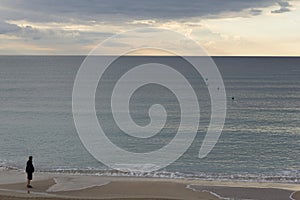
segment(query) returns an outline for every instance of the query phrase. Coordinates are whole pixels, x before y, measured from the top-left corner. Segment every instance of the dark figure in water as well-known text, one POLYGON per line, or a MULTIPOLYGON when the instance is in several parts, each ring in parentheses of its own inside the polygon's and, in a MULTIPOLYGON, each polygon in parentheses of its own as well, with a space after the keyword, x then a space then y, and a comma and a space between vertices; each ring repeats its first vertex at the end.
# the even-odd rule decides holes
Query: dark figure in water
POLYGON ((235 97, 232 97, 232 101, 236 100, 235 99, 235 97))
POLYGON ((28 180, 27 182, 27 186, 28 188, 32 188, 32 185, 31 187, 30 183, 32 179, 32 176, 34 172, 34 167, 32 162, 32 158, 34 157, 30 156, 29 155, 29 160, 27 162, 26 166, 27 180, 28 180))

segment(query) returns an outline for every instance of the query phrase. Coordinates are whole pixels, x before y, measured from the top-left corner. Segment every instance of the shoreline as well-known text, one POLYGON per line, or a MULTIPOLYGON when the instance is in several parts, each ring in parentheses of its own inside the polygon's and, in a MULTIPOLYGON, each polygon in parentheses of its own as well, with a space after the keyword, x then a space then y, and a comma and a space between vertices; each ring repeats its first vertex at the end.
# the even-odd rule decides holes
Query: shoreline
POLYGON ((203 199, 214 200, 234 198, 243 199, 276 200, 292 199, 296 200, 300 200, 300 184, 249 182, 219 181, 210 181, 181 179, 159 178, 127 177, 103 176, 54 173, 35 173, 34 179, 32 183, 35 188, 27 190, 25 183, 26 179, 25 172, 11 170, 0 171, 0 200, 24 200, 37 198, 54 200, 67 199, 84 199, 88 198, 97 199, 161 199, 188 199, 192 200, 197 199, 203 199))

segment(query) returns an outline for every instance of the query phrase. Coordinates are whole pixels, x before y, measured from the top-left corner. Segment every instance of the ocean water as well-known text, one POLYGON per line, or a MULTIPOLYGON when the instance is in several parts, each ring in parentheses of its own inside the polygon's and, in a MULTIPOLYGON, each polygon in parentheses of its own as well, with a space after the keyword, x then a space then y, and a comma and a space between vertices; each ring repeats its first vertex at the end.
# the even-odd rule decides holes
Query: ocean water
MULTIPOLYGON (((210 180, 229 180, 285 182, 300 183, 300 58, 278 57, 213 57, 222 75, 227 95, 227 113, 225 125, 221 136, 217 144, 207 157, 203 159, 198 158, 198 152, 206 132, 210 117, 210 101, 205 78, 203 80, 190 71, 174 57, 152 57, 124 58, 123 63, 130 64, 133 59, 145 59, 149 61, 162 61, 171 65, 177 65, 185 74, 188 80, 195 83, 201 111, 201 119, 196 137, 193 143, 183 156, 171 165, 159 171, 150 173, 138 172, 121 172, 110 169, 91 156, 81 143, 74 124, 72 112, 72 92, 75 76, 85 57, 79 56, 0 56, 0 169, 24 169, 28 155, 33 155, 36 168, 40 171, 83 173, 102 175, 186 178, 192 178, 210 180)), ((172 140, 175 134, 180 114, 178 103, 168 92, 160 88, 154 92, 152 88, 143 88, 136 96, 131 113, 135 122, 141 125, 147 125, 149 121, 146 108, 155 103, 164 105, 170 116, 167 127, 150 140, 134 139, 123 134, 110 119, 109 102, 105 100, 97 89, 96 95, 96 107, 98 119, 103 121, 107 135, 113 143, 129 151, 136 152, 148 152, 162 147, 172 140)), ((119 66, 103 82, 108 84, 118 76, 123 66, 119 66)))

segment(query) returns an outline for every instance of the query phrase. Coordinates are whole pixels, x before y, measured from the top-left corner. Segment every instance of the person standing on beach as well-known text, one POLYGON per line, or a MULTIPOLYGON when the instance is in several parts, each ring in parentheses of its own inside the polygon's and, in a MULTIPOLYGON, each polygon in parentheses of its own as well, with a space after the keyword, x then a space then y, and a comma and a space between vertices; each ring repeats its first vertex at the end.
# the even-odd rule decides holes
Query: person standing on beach
POLYGON ((32 162, 32 158, 34 157, 30 156, 29 155, 29 160, 28 160, 26 165, 27 181, 27 188, 32 188, 32 186, 30 185, 34 171, 34 167, 32 162))

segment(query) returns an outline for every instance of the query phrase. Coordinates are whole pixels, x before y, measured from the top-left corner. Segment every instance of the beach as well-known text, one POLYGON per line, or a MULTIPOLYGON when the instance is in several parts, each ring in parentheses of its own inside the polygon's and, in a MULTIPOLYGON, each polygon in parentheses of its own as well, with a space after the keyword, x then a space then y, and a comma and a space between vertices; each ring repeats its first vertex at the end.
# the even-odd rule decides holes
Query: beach
POLYGON ((265 0, 257 1, 235 0, 197 0, 191 1, 169 0, 114 0, 20 1, 0 0, 0 186, 0 200, 214 200, 300 200, 300 0, 265 0))
POLYGON ((300 188, 299 184, 268 183, 248 182, 208 181, 189 179, 174 179, 152 178, 102 176, 90 175, 84 175, 60 173, 36 173, 32 184, 34 188, 30 189, 26 189, 25 176, 24 172, 15 170, 4 170, 0 172, 0 199, 4 200, 47 199, 51 200, 70 199, 138 199, 164 200, 168 199, 203 200, 234 199, 280 200, 291 199, 299 200, 300 188))

